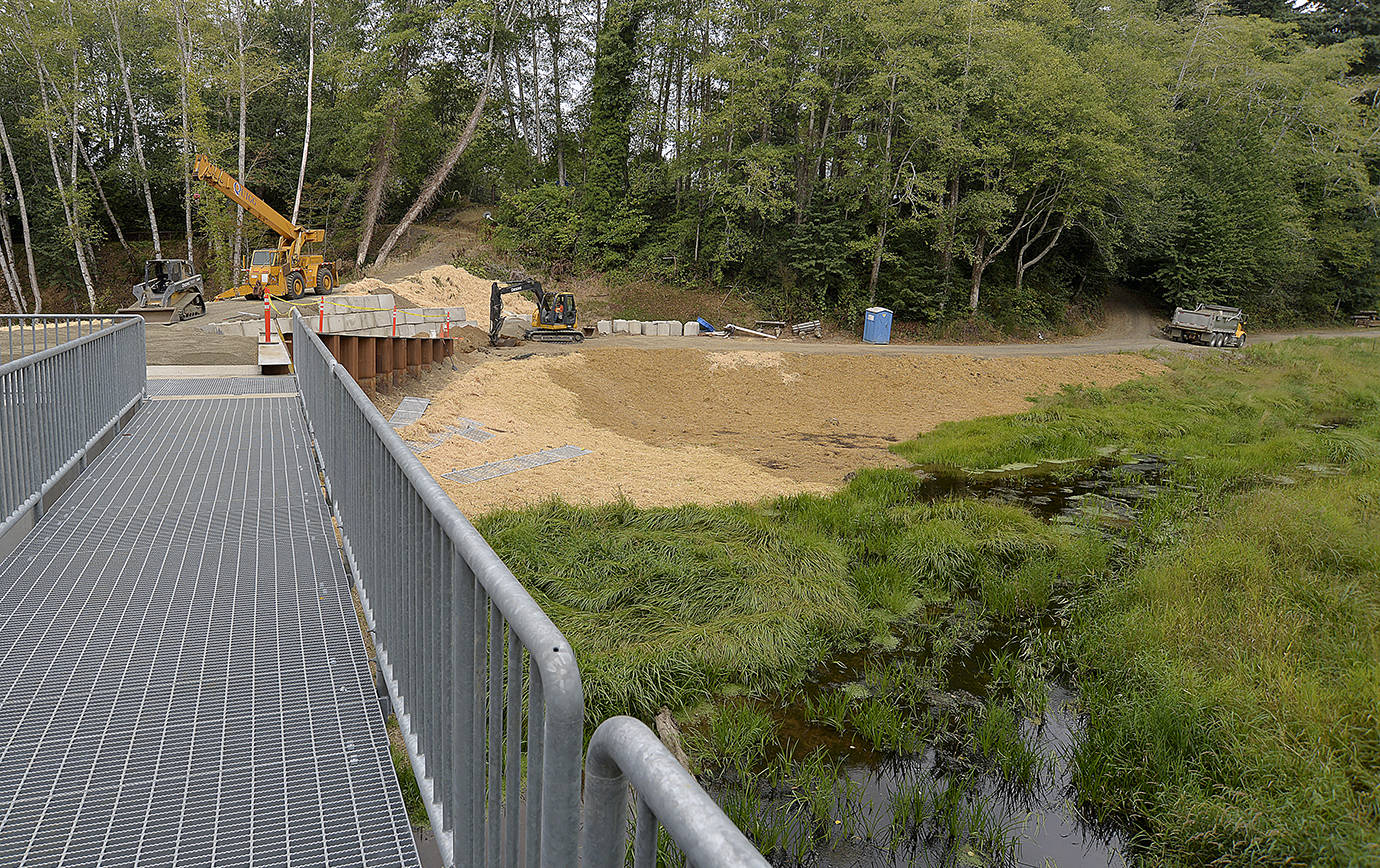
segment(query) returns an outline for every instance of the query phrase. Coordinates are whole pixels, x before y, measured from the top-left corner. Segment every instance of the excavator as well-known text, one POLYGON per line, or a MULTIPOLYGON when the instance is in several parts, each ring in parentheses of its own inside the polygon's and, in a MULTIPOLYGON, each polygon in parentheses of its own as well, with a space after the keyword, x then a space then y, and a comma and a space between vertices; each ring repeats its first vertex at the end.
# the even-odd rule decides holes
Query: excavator
POLYGON ((524 334, 525 339, 544 341, 579 342, 585 338, 578 324, 575 297, 570 293, 548 293, 539 281, 527 279, 517 281, 503 284, 495 282, 491 285, 490 328, 490 343, 494 346, 501 346, 504 339, 501 333, 504 320, 502 297, 507 294, 517 292, 531 292, 536 303, 536 308, 531 317, 530 327, 524 334))
POLYGON ((306 252, 306 245, 320 245, 324 240, 324 230, 303 228, 294 224, 245 187, 233 176, 211 163, 206 155, 198 153, 195 164, 195 175, 236 203, 280 237, 277 248, 254 250, 248 264, 246 283, 220 293, 214 300, 242 297, 262 298, 266 295, 296 299, 308 290, 328 295, 335 288, 338 263, 325 261, 316 246, 311 253, 306 252))

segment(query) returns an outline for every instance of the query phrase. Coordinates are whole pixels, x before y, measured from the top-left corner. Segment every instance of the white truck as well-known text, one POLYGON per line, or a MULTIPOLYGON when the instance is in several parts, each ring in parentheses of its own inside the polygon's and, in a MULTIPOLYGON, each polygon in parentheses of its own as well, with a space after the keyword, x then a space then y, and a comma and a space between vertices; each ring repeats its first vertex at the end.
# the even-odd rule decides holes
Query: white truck
POLYGON ((1163 327, 1164 335, 1171 340, 1215 347, 1241 347, 1245 344, 1244 315, 1240 308, 1200 304, 1195 309, 1176 308, 1171 323, 1163 327))

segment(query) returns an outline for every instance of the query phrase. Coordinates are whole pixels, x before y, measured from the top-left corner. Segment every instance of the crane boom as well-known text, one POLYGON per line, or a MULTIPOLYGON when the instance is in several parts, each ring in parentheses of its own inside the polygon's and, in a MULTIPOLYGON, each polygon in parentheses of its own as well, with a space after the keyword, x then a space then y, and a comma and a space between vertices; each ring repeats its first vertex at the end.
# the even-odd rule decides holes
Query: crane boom
POLYGON ((215 299, 249 296, 282 295, 294 300, 309 289, 322 294, 331 292, 334 288, 339 262, 326 262, 318 249, 306 249, 306 245, 324 243, 325 232, 321 229, 307 229, 294 224, 241 184, 238 179, 213 164, 205 154, 197 154, 194 171, 196 176, 248 211, 252 216, 279 236, 276 249, 254 250, 251 257, 242 261, 245 272, 244 283, 220 293, 215 299))
POLYGON ((232 175, 211 163, 205 154, 197 154, 194 173, 198 179, 205 181, 242 207, 270 229, 289 242, 297 242, 305 230, 295 225, 245 187, 232 175))

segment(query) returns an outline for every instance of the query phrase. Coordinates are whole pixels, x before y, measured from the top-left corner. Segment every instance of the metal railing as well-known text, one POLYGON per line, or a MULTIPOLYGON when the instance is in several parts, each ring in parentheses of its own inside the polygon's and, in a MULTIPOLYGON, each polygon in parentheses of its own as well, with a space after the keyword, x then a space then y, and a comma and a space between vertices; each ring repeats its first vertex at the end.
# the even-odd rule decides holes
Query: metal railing
POLYGON ((603 721, 591 738, 586 756, 581 868, 621 868, 626 860, 629 783, 636 792, 635 831, 633 850, 633 868, 655 868, 658 864, 658 827, 665 828, 690 865, 706 868, 770 868, 767 861, 646 725, 632 717, 620 716, 603 721))
POLYGON ((143 399, 146 389, 144 320, 137 316, 113 317, 0 315, 0 327, 16 338, 23 353, 0 366, 0 557, 4 556, 96 452, 103 448, 124 417, 143 399), (47 348, 35 345, 49 340, 47 348))
POLYGON ((41 314, 37 315, 0 315, 0 361, 13 361, 24 356, 57 346, 88 335, 128 318, 124 316, 74 314, 41 314))
POLYGON ((576 864, 584 693, 570 644, 392 429, 319 338, 294 311, 295 364, 302 400, 372 642, 443 858, 447 865, 518 865, 568 868, 576 864))

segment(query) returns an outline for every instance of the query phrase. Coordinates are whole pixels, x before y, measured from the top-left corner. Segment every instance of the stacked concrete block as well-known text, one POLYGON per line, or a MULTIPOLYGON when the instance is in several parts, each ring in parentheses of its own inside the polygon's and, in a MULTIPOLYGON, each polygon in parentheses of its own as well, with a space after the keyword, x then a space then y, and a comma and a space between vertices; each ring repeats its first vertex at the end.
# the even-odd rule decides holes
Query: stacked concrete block
POLYGON ((628 324, 627 320, 621 319, 616 319, 612 321, 612 334, 628 334, 629 332, 628 324))
POLYGON ((657 323, 657 335, 670 337, 672 333, 671 327, 671 323, 668 321, 661 321, 657 323))
POLYGON ((613 322, 609 320, 599 320, 596 325, 596 332, 600 335, 611 335, 613 332, 613 322))
POLYGON ((677 321, 668 321, 666 325, 668 329, 668 334, 673 337, 681 337, 683 334, 683 326, 681 322, 677 321))
POLYGON ((628 333, 632 335, 638 335, 643 334, 643 323, 638 320, 628 320, 627 325, 628 333))
POLYGON ((683 326, 683 336, 698 336, 701 331, 698 321, 686 321, 683 326))

